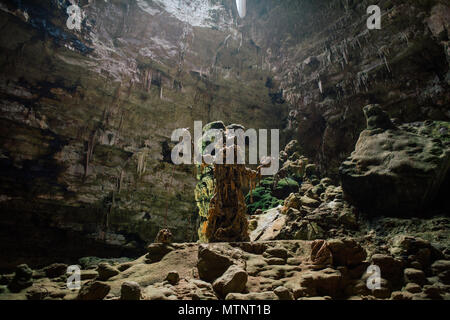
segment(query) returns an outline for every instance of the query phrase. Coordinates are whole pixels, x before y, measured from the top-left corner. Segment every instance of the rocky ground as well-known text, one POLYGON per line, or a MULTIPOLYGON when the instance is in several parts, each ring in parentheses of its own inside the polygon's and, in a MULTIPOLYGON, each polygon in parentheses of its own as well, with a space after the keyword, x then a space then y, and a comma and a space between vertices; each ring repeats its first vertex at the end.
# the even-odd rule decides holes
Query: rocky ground
POLYGON ((101 261, 90 265, 81 271, 81 290, 68 290, 66 284, 66 264, 54 264, 41 270, 31 270, 25 265, 18 266, 15 273, 1 276, 1 299, 19 299, 94 300, 98 299, 115 300, 192 300, 270 300, 349 299, 353 300, 384 299, 401 300, 450 299, 450 255, 444 253, 423 239, 406 236, 398 236, 388 245, 373 252, 357 240, 350 238, 309 241, 294 240, 288 241, 272 241, 252 243, 186 244, 151 244, 146 255, 136 260, 121 263, 101 261), (379 265, 382 277, 379 289, 369 290, 366 286, 370 276, 366 271, 370 264, 379 265))

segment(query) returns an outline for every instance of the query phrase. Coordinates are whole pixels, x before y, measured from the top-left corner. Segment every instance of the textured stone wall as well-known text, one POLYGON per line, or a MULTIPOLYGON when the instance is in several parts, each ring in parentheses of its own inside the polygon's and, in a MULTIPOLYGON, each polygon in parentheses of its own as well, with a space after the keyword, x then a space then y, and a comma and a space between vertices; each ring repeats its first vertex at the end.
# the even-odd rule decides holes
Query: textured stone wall
POLYGON ((369 104, 380 104, 384 111, 401 123, 428 120, 449 120, 449 67, 448 34, 450 9, 446 1, 433 0, 427 1, 353 1, 263 1, 256 4, 248 2, 248 16, 244 30, 261 49, 264 68, 271 70, 281 82, 283 97, 291 106, 287 133, 298 138, 304 154, 319 164, 322 172, 335 177, 340 164, 353 150, 360 132, 366 127, 362 108, 369 104), (367 30, 367 8, 375 3, 381 8, 381 30, 367 30))
POLYGON ((201 15, 195 19, 180 16, 174 8, 165 7, 158 2, 137 1, 81 2, 83 19, 80 32, 66 27, 68 1, 50 1, 39 4, 33 1, 4 1, 0 11, 2 34, 0 40, 1 55, 0 96, 0 166, 1 174, 0 183, 1 267, 15 266, 27 257, 28 263, 46 263, 49 258, 60 260, 77 256, 96 255, 113 256, 136 253, 154 239, 159 228, 169 226, 176 241, 189 241, 197 238, 198 216, 194 198, 195 178, 194 166, 173 166, 170 159, 172 130, 179 128, 193 128, 194 120, 201 120, 204 124, 217 120, 233 123, 245 123, 248 128, 281 128, 287 107, 273 101, 266 83, 269 73, 258 66, 258 52, 250 41, 241 39, 233 27, 231 6, 212 6, 205 17, 201 15))

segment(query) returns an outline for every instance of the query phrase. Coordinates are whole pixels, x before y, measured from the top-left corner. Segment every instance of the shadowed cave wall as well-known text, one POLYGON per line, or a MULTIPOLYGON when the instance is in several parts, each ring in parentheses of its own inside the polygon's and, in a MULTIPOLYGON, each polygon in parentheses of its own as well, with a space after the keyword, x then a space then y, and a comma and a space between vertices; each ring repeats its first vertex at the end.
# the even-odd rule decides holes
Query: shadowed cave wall
POLYGON ((188 16, 159 1, 85 1, 80 3, 84 13, 81 31, 69 31, 66 26, 68 0, 43 2, 7 0, 2 2, 0 14, 0 63, 2 70, 0 81, 0 223, 0 268, 10 268, 22 262, 38 265, 92 255, 108 257, 139 254, 160 228, 169 225, 176 241, 195 241, 198 219, 194 198, 195 178, 193 166, 174 167, 170 162, 170 135, 175 128, 193 128, 193 121, 239 123, 248 128, 278 128, 283 130, 283 144, 296 137, 303 152, 318 165, 322 173, 337 178, 339 164, 353 151, 360 132, 366 127, 362 107, 375 102, 400 122, 449 119, 448 62, 448 8, 443 1, 375 1, 383 10, 382 31, 368 31, 366 25, 368 1, 271 1, 248 1, 246 19, 239 19, 233 0, 211 1, 205 10, 195 10, 188 16))

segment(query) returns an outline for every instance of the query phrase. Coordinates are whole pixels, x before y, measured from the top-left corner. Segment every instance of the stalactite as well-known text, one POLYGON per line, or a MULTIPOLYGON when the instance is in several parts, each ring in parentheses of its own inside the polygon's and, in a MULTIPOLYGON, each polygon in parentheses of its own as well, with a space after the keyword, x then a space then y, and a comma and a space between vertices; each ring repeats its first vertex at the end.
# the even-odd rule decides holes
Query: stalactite
POLYGON ((95 145, 97 141, 97 137, 98 129, 94 129, 91 133, 87 142, 87 148, 85 156, 85 171, 84 175, 83 180, 86 179, 89 174, 89 165, 92 158, 95 145))
POLYGON ((146 169, 146 164, 147 156, 148 154, 146 149, 145 151, 138 152, 137 165, 137 173, 139 177, 143 175, 145 173, 146 169))

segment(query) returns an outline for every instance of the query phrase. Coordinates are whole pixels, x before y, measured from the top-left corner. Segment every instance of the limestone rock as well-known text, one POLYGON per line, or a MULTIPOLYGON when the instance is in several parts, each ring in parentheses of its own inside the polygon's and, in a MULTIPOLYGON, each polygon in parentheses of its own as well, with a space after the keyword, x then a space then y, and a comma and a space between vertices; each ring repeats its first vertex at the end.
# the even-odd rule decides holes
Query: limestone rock
POLYGON ((154 284, 156 285, 152 285, 145 288, 144 293, 145 300, 176 300, 177 298, 176 293, 171 289, 167 287, 165 287, 160 284, 154 284))
POLYGON ((191 279, 188 284, 187 287, 190 293, 189 292, 190 297, 194 300, 217 300, 217 298, 213 288, 211 284, 210 283, 195 279, 191 279))
POLYGON ((252 300, 256 301, 263 300, 277 300, 277 297, 278 298, 276 294, 272 292, 262 292, 260 293, 250 293, 246 294, 236 293, 231 293, 226 296, 225 300, 252 300))
POLYGON ((450 260, 436 260, 431 266, 431 268, 434 274, 439 274, 450 270, 450 260))
POLYGON ((317 240, 312 242, 311 247, 311 261, 316 265, 320 265, 324 266, 331 265, 333 262, 333 257, 331 252, 328 246, 328 243, 324 240, 317 240))
POLYGON ((301 201, 300 197, 296 194, 295 193, 291 193, 288 198, 287 197, 284 203, 283 213, 284 212, 286 212, 289 208, 300 209, 302 204, 301 201))
POLYGON ((332 254, 333 258, 333 262, 335 265, 348 266, 352 267, 357 265, 363 262, 366 258, 367 254, 364 248, 354 240, 352 239, 343 239, 341 240, 332 240, 328 241, 328 246, 332 254))
POLYGON ((265 212, 257 217, 258 224, 255 230, 250 233, 250 241, 268 241, 277 239, 280 233, 286 225, 286 216, 280 212, 282 210, 279 208, 273 208, 265 212))
POLYGON ((343 162, 340 168, 340 174, 344 193, 359 207, 372 214, 411 215, 430 205, 437 196, 443 182, 447 176, 450 165, 450 150, 438 139, 413 133, 394 127, 387 117, 378 106, 368 106, 364 109, 368 124, 367 129, 362 132, 356 145, 355 150, 347 160, 343 162))
POLYGON ((8 289, 12 292, 19 292, 24 289, 31 286, 33 283, 32 274, 33 276, 33 271, 26 264, 22 264, 16 267, 16 268, 14 277, 8 285, 8 289))
POLYGON ((80 280, 89 280, 94 279, 99 276, 98 272, 96 270, 92 270, 88 269, 90 270, 81 270, 80 276, 80 280))
POLYGON ((390 247, 390 251, 394 256, 403 257, 413 257, 416 261, 420 262, 423 268, 428 267, 432 261, 438 260, 442 258, 442 254, 440 251, 430 244, 430 242, 421 238, 411 236, 399 235, 392 238, 392 246, 390 247))
POLYGON ((391 297, 392 290, 391 287, 391 283, 387 280, 383 278, 382 277, 380 284, 380 288, 376 288, 370 291, 373 296, 379 299, 387 299, 391 297))
POLYGON ((422 270, 415 269, 411 268, 408 268, 404 270, 404 279, 406 283, 415 283, 419 285, 423 285, 427 282, 425 274, 422 270))
POLYGON ((97 281, 90 281, 82 285, 82 286, 78 294, 77 299, 80 300, 103 300, 108 294, 111 288, 110 285, 107 284, 103 282, 97 281))
POLYGON ((312 198, 305 196, 304 195, 301 199, 301 201, 302 205, 311 208, 317 208, 320 204, 320 202, 312 198))
POLYGON ((121 288, 121 294, 120 299, 123 300, 140 300, 141 298, 141 289, 139 284, 133 281, 126 281, 122 283, 121 288))
POLYGON ((173 247, 169 245, 161 243, 151 243, 147 248, 147 252, 146 258, 148 263, 154 263, 160 261, 165 255, 173 250, 173 247))
POLYGON ((35 286, 33 286, 26 290, 26 298, 29 300, 42 300, 46 297, 48 296, 48 291, 45 289, 41 287, 35 286))
POLYGON ((97 271, 99 275, 98 279, 101 281, 106 281, 111 278, 119 274, 120 273, 118 270, 107 263, 103 262, 98 265, 97 271))
POLYGON ((425 295, 427 298, 437 300, 442 299, 441 292, 442 294, 442 291, 440 287, 435 285, 425 285, 423 289, 423 291, 425 295))
POLYGON ((371 257, 372 264, 378 266, 380 269, 382 277, 394 282, 402 281, 403 265, 402 261, 393 257, 389 255, 383 254, 376 254, 371 257))
POLYGON ((340 271, 329 268, 323 270, 317 271, 311 271, 306 273, 301 276, 300 283, 301 287, 308 289, 308 295, 313 296, 318 295, 323 296, 327 296, 336 297, 342 293, 342 282, 343 278, 340 271))
POLYGON ((408 283, 405 287, 405 291, 406 291, 410 293, 420 293, 422 290, 421 286, 415 283, 408 283))
POLYGON ((270 258, 266 259, 267 264, 270 265, 282 265, 286 264, 286 260, 281 258, 271 257, 273 258, 270 258))
POLYGON ((278 286, 280 287, 275 288, 273 292, 275 293, 280 300, 294 300, 293 294, 286 288, 282 286, 278 286))
POLYGON ((179 273, 176 271, 173 271, 169 272, 166 278, 166 279, 170 284, 175 285, 179 282, 180 278, 179 273))
POLYGON ((163 229, 159 231, 155 239, 154 243, 164 244, 168 244, 172 243, 172 240, 173 236, 170 230, 168 229, 163 229))
POLYGON ((66 264, 58 263, 56 263, 44 268, 44 271, 47 277, 52 278, 56 278, 65 274, 66 274, 68 265, 66 264))
POLYGON ((394 300, 412 300, 413 296, 414 295, 409 292, 399 291, 395 291, 391 293, 391 299, 394 300))
POLYGON ((197 266, 200 279, 210 282, 212 282, 222 275, 233 263, 229 258, 214 251, 209 249, 207 245, 200 245, 198 251, 198 261, 197 266))
POLYGON ((230 293, 242 293, 246 286, 247 281, 248 277, 247 273, 242 269, 235 265, 231 265, 225 273, 220 277, 214 281, 213 286, 214 289, 220 296, 225 297, 230 293))
POLYGON ((435 261, 432 265, 431 268, 434 274, 438 275, 439 279, 446 285, 450 285, 450 261, 448 260, 437 260, 439 261, 435 261))
POLYGON ((263 256, 266 257, 271 257, 280 258, 284 260, 286 260, 288 256, 288 252, 285 248, 279 247, 272 247, 274 248, 269 248, 264 252, 263 256))
POLYGON ((309 178, 316 176, 317 172, 317 168, 315 164, 307 164, 305 168, 305 176, 309 178))

